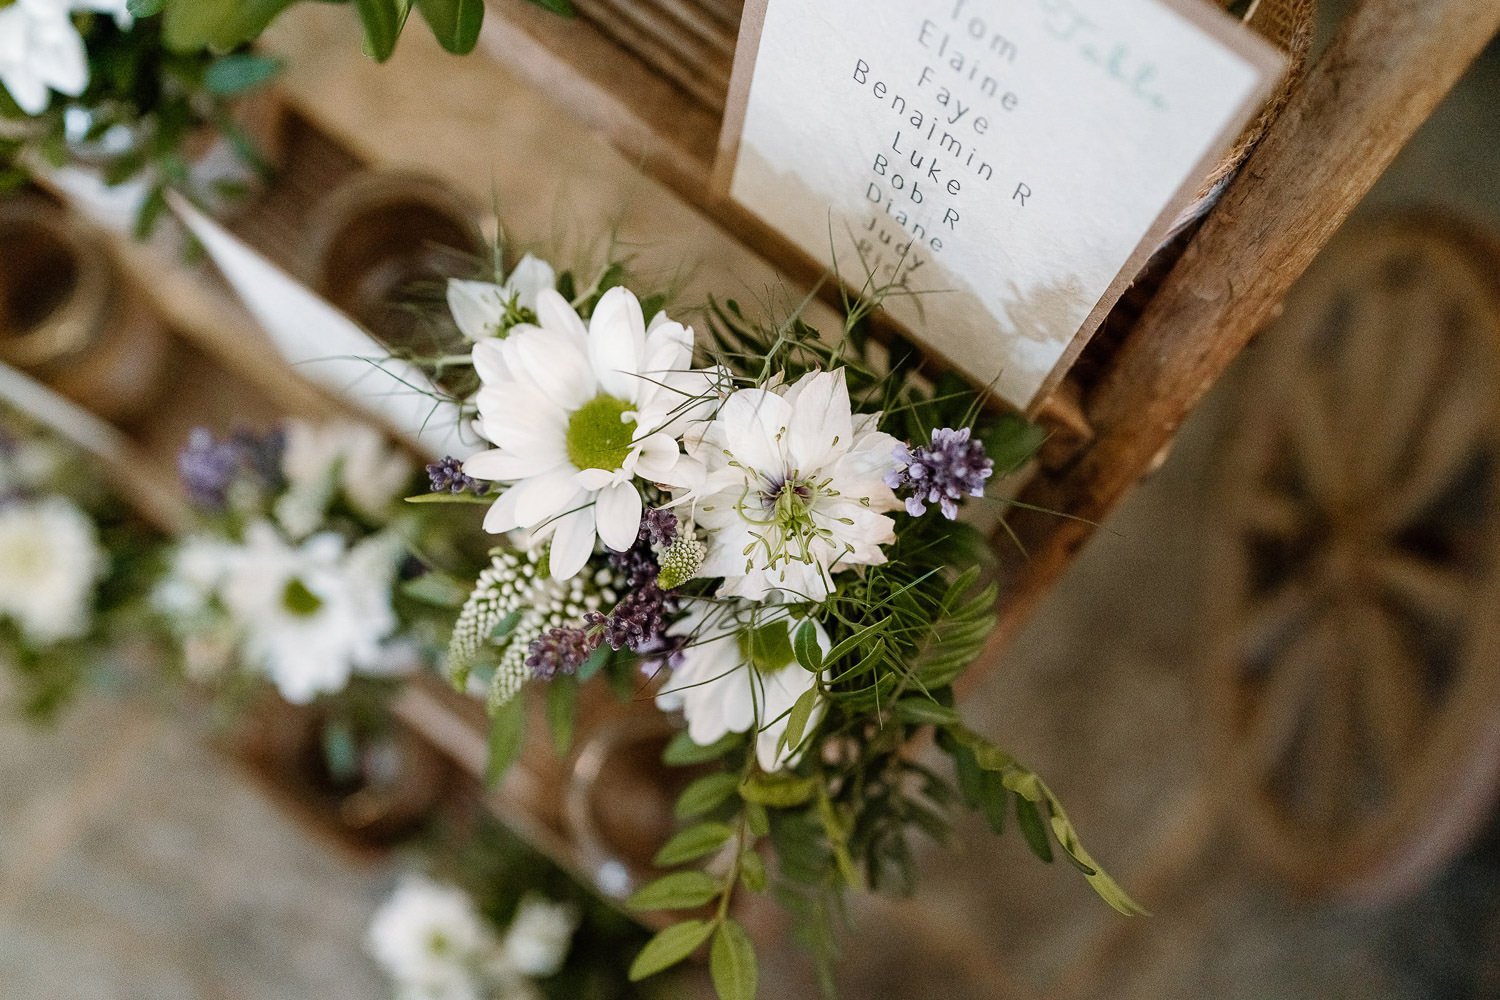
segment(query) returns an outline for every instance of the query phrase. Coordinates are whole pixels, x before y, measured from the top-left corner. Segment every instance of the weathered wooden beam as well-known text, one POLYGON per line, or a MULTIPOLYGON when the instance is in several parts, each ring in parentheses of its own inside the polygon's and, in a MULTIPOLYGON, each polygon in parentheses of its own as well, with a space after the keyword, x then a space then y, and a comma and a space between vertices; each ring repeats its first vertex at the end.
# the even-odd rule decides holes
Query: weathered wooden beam
MULTIPOLYGON (((1188 248, 1084 406, 1097 437, 1068 468, 1039 476, 1021 497, 1024 502, 1095 522, 1107 516, 1170 444, 1181 424, 1247 342, 1275 316, 1286 293, 1500 26, 1500 0, 1363 0, 1345 19, 1333 41, 1188 248)), ((985 661, 990 665, 1093 533, 1088 523, 1017 510, 1010 523, 1031 554, 1005 581, 1001 621, 985 661)))

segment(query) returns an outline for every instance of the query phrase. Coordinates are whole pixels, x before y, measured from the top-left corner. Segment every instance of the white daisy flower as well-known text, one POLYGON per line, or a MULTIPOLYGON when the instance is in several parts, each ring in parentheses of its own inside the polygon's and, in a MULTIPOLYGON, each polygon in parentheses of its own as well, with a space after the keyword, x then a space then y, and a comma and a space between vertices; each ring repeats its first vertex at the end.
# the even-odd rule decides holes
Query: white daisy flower
POLYGON ((372 426, 347 421, 319 424, 293 420, 287 426, 282 468, 289 490, 276 503, 277 518, 294 537, 303 537, 318 528, 335 493, 341 493, 360 515, 377 524, 389 520, 392 505, 411 483, 415 466, 405 454, 388 444, 384 435, 372 426))
POLYGON ((537 296, 537 324, 514 325, 504 338, 477 342, 472 356, 483 385, 478 395, 480 433, 497 447, 465 461, 464 472, 476 478, 509 484, 486 515, 485 530, 495 534, 531 528, 535 539, 551 538, 550 573, 562 581, 580 572, 600 539, 611 549, 625 550, 635 541, 644 508, 636 478, 657 484, 686 485, 687 477, 676 434, 687 418, 685 407, 701 394, 707 375, 689 372, 693 336, 691 330, 659 313, 647 328, 638 299, 622 287, 603 295, 587 327, 563 297, 549 288, 537 296))
POLYGON ((527 253, 502 284, 454 279, 448 281, 447 302, 457 325, 465 337, 476 342, 502 334, 510 324, 506 319, 528 315, 535 318, 538 297, 542 291, 556 289, 556 275, 552 265, 527 253))
POLYGON ((481 981, 480 967, 496 953, 498 944, 469 896, 460 890, 416 876, 408 876, 376 914, 366 935, 366 946, 373 959, 396 982, 399 997, 429 1000, 480 1000, 488 994, 481 981))
POLYGON ((502 944, 504 962, 512 969, 530 978, 545 978, 556 974, 562 968, 580 919, 577 907, 570 904, 553 902, 535 895, 529 895, 522 899, 502 944))
POLYGON ((70 16, 74 5, 60 0, 18 0, 8 6, 0 7, 0 82, 23 112, 29 115, 39 115, 47 109, 53 91, 72 97, 80 96, 89 83, 89 71, 84 43, 70 16))
POLYGON ((89 628, 95 586, 107 571, 107 558, 100 545, 94 523, 75 505, 57 496, 38 501, 0 506, 0 618, 11 618, 28 641, 44 645, 82 636, 89 628))
POLYGON ((886 558, 881 548, 894 540, 894 521, 884 514, 901 506, 883 477, 893 468, 897 439, 876 429, 879 415, 853 415, 843 371, 809 373, 791 386, 743 389, 731 394, 702 434, 689 439, 689 454, 703 462, 707 474, 701 485, 678 501, 691 501, 696 523, 707 531, 708 554, 698 575, 725 579, 718 594, 755 600, 822 601, 833 591, 832 574, 852 566, 881 564, 886 558))
POLYGON ((244 634, 243 654, 251 667, 265 672, 288 702, 307 703, 320 694, 341 691, 355 671, 379 670, 383 662, 383 642, 398 626, 390 600, 398 546, 382 535, 366 539, 347 551, 343 538, 331 532, 317 534, 298 545, 289 544, 268 522, 255 522, 247 528, 244 545, 231 551, 219 597, 244 634))
MULTIPOLYGON (((795 765, 800 757, 797 747, 780 747, 792 706, 815 684, 816 676, 797 663, 792 646, 793 631, 802 624, 782 611, 769 613, 749 603, 740 607, 695 603, 683 618, 668 628, 668 635, 687 639, 679 661, 655 703, 665 711, 682 711, 692 742, 707 747, 730 733, 755 732, 756 758, 762 770, 770 772, 795 765)), ((813 622, 818 643, 825 653, 832 647, 823 626, 813 622)), ((825 709, 820 699, 809 720, 807 732, 821 719, 825 709)))

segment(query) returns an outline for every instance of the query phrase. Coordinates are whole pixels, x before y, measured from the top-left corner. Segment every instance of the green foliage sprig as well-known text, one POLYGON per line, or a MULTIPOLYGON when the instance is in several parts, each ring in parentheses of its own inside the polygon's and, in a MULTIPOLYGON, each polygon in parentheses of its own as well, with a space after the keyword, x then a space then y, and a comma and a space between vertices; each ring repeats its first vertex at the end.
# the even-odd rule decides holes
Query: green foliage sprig
MULTIPOLYGON (((207 49, 230 50, 247 44, 257 38, 277 16, 300 0, 130 0, 129 9, 137 18, 162 14, 168 44, 177 51, 188 52, 207 49)), ((478 40, 484 17, 484 0, 324 0, 353 5, 362 28, 366 53, 381 63, 390 58, 415 6, 444 50, 457 54, 471 53, 478 40)), ((576 16, 570 0, 529 0, 535 5, 563 17, 576 16)))

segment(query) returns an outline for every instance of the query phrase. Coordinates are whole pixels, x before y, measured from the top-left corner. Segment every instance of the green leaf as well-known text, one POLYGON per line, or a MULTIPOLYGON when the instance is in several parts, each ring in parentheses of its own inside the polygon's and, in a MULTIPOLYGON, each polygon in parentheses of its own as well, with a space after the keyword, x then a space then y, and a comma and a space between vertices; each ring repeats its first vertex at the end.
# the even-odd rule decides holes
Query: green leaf
POLYGON ((1000 776, 996 772, 984 771, 981 774, 982 788, 980 806, 987 823, 996 835, 1003 835, 1008 811, 1009 796, 1000 776))
POLYGON ((794 751, 801 746, 806 728, 821 696, 816 686, 806 690, 794 704, 789 714, 784 735, 786 746, 794 751))
POLYGON ((489 755, 485 776, 486 786, 492 788, 497 787, 520 754, 524 741, 526 715, 524 698, 516 697, 500 707, 491 718, 489 738, 489 755))
POLYGON ((292 4, 295 0, 177 0, 166 5, 163 23, 163 36, 169 48, 178 52, 192 52, 210 48, 220 50, 234 49, 256 38, 279 13, 292 4))
POLYGON ((689 819, 709 813, 724 803, 736 791, 737 777, 733 773, 722 772, 707 775, 696 780, 687 786, 676 803, 675 814, 679 819, 689 819))
POLYGON ((714 743, 706 746, 701 746, 692 740, 690 734, 686 730, 676 733, 663 752, 663 762, 670 766, 689 766, 706 763, 722 758, 731 750, 742 743, 745 737, 741 734, 729 733, 714 743))
POLYGON ((392 55, 403 24, 408 5, 400 0, 353 0, 364 29, 366 52, 378 62, 384 62, 392 55))
POLYGON ((1051 864, 1054 859, 1050 839, 1039 809, 1037 805, 1019 793, 1014 793, 1014 797, 1018 824, 1029 849, 1042 861, 1051 864))
POLYGON ((767 836, 770 832, 770 823, 769 816, 764 806, 756 803, 746 802, 744 811, 746 820, 750 830, 757 837, 767 836))
POLYGON ((606 644, 602 644, 588 657, 580 667, 576 675, 579 683, 585 683, 598 674, 608 662, 614 651, 606 644))
POLYGON ((559 757, 565 757, 571 749, 575 728, 579 682, 575 676, 559 675, 551 682, 547 692, 546 706, 548 722, 553 738, 555 751, 559 757))
POLYGON ((952 708, 940 704, 930 698, 918 697, 911 697, 902 700, 896 704, 896 717, 904 722, 915 725, 930 725, 944 727, 962 722, 960 714, 952 708))
POLYGON ((718 896, 722 890, 720 884, 707 874, 697 871, 683 871, 667 875, 644 886, 630 897, 626 905, 631 909, 642 911, 693 909, 705 905, 718 896))
POLYGON ((451 53, 461 55, 471 52, 475 46, 481 29, 484 13, 483 0, 416 0, 416 4, 442 47, 451 53))
POLYGON ((750 891, 758 893, 765 891, 767 884, 767 875, 764 861, 759 853, 751 847, 743 852, 740 859, 740 876, 742 884, 750 891))
POLYGON ((724 823, 707 822, 684 829, 669 839, 657 853, 653 863, 659 867, 670 867, 698 859, 718 851, 733 835, 733 829, 724 823))
POLYGON ((494 501, 493 497, 482 497, 467 493, 457 494, 443 492, 420 494, 404 498, 406 503, 417 504, 448 504, 471 505, 491 505, 494 501))
POLYGON ((576 17, 576 12, 569 0, 530 0, 534 5, 558 15, 570 19, 576 17))
POLYGON ((710 954, 710 974, 720 1000, 754 1000, 758 986, 758 974, 755 951, 749 937, 737 922, 726 918, 720 926, 714 938, 710 954))
POLYGON ((205 72, 203 82, 207 90, 219 96, 227 97, 237 95, 261 86, 276 76, 284 68, 280 59, 239 52, 216 59, 205 72))
POLYGON ((131 16, 138 19, 153 16, 160 13, 166 5, 166 0, 127 0, 126 7, 131 16))
POLYGON ((812 620, 808 619, 797 628, 793 640, 793 648, 796 660, 804 669, 815 674, 821 672, 824 662, 822 649, 818 641, 816 625, 812 620))
POLYGON ((420 603, 440 608, 456 610, 462 607, 469 595, 470 588, 443 573, 431 571, 401 584, 400 589, 402 595, 420 603))
POLYGON ((692 920, 669 926, 652 938, 634 960, 629 971, 630 981, 637 982, 657 974, 683 961, 706 941, 714 929, 714 924, 700 920, 692 920))
POLYGON ((811 799, 818 787, 816 779, 798 777, 794 775, 770 775, 758 773, 746 779, 739 787, 740 795, 745 801, 773 808, 791 808, 805 803, 811 799))

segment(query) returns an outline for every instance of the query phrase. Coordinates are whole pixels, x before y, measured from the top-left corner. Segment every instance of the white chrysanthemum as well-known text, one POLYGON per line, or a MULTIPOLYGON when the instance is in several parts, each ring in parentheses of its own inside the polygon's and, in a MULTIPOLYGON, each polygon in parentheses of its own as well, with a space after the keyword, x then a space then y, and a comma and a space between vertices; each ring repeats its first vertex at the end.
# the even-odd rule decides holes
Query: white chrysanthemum
POLYGON ((698 575, 724 578, 719 594, 761 601, 780 595, 789 601, 822 601, 832 592, 832 574, 849 567, 884 563, 882 547, 894 540, 894 521, 884 514, 901 506, 884 477, 893 465, 897 439, 876 429, 879 415, 853 415, 843 370, 808 374, 790 386, 743 389, 731 394, 702 433, 689 441, 689 454, 702 462, 707 472, 703 483, 688 495, 698 526, 706 529, 709 551, 698 575))
POLYGON ((82 94, 89 81, 89 71, 84 43, 70 16, 74 5, 63 0, 17 0, 9 6, 0 7, 0 82, 23 112, 37 116, 47 109, 53 91, 75 97, 82 94))
MULTIPOLYGON (((757 762, 767 772, 795 765, 800 756, 795 747, 781 748, 790 710, 817 679, 795 660, 791 638, 797 623, 784 612, 770 612, 749 604, 739 608, 723 605, 694 604, 683 618, 668 628, 668 634, 688 639, 680 660, 656 700, 662 710, 682 712, 692 741, 707 747, 730 733, 744 733, 754 729, 757 762)), ((832 646, 822 626, 814 622, 818 642, 825 654, 832 646)), ((821 700, 810 717, 807 732, 824 715, 821 700)))
POLYGON ((297 545, 290 544, 267 522, 256 522, 248 527, 244 545, 231 551, 219 597, 244 634, 242 651, 250 666, 264 672, 288 701, 305 704, 319 694, 339 692, 354 672, 379 668, 383 661, 383 641, 398 625, 391 603, 391 587, 399 548, 386 536, 374 536, 347 550, 343 538, 333 533, 320 533, 297 545))
POLYGON ((614 550, 625 550, 635 541, 644 508, 636 478, 660 484, 676 484, 683 461, 675 434, 694 395, 680 386, 705 379, 688 371, 692 350, 692 331, 658 313, 647 329, 638 299, 621 287, 602 296, 587 326, 560 294, 547 288, 537 296, 537 324, 514 325, 505 337, 477 342, 472 355, 483 385, 478 396, 481 434, 496 446, 467 460, 463 470, 476 478, 509 484, 485 517, 485 529, 493 534, 533 528, 536 539, 551 538, 550 572, 563 581, 579 573, 600 540, 614 550))
POLYGON ((522 899, 505 937, 502 947, 504 962, 518 973, 534 978, 545 978, 556 974, 562 968, 580 919, 577 907, 570 904, 553 902, 533 894, 522 899))
POLYGON ((39 501, 0 506, 0 617, 12 618, 28 641, 44 645, 80 636, 89 628, 94 588, 107 569, 107 558, 99 544, 96 526, 81 510, 63 498, 53 497, 39 501))
POLYGON ((397 985, 399 996, 429 1000, 479 1000, 486 995, 479 970, 496 954, 498 945, 470 898, 461 891, 417 876, 407 877, 376 914, 366 936, 368 952, 397 985))
POLYGON ((318 528, 335 493, 341 492, 358 514, 377 523, 389 519, 391 506, 410 484, 414 471, 412 462, 397 449, 389 445, 381 432, 371 426, 350 422, 315 424, 293 420, 288 424, 282 466, 289 487, 276 504, 277 518, 294 537, 303 537, 318 528))
POLYGON ((528 253, 520 261, 503 284, 450 279, 447 291, 447 301, 456 324, 465 337, 476 342, 499 335, 519 318, 536 315, 538 297, 542 291, 556 289, 556 274, 550 264, 528 253))
POLYGON ((218 591, 231 557, 232 547, 219 538, 206 536, 189 536, 178 543, 172 553, 168 570, 152 592, 152 604, 157 610, 175 620, 180 621, 200 616, 208 610, 218 591))

